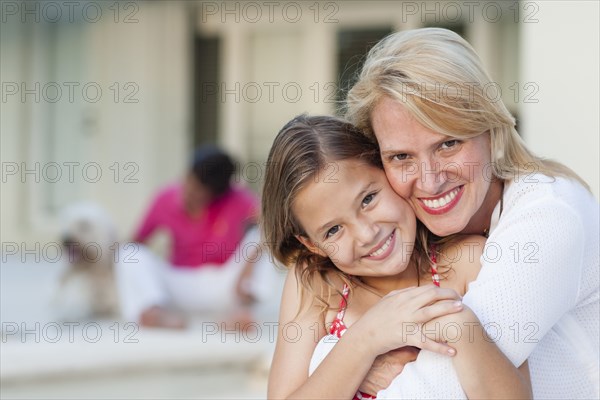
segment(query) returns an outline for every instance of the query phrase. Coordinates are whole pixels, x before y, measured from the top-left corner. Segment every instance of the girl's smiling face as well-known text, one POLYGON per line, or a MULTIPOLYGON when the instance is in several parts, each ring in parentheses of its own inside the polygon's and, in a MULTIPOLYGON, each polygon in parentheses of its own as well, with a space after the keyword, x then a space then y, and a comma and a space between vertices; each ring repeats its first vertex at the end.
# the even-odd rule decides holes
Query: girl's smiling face
POLYGON ((292 211, 304 230, 305 235, 297 237, 309 250, 330 258, 339 269, 346 274, 365 277, 392 276, 403 272, 409 263, 414 246, 416 230, 416 219, 413 211, 407 202, 395 193, 388 182, 383 170, 356 159, 349 159, 330 163, 321 173, 316 175, 305 188, 300 191, 294 200, 292 211))

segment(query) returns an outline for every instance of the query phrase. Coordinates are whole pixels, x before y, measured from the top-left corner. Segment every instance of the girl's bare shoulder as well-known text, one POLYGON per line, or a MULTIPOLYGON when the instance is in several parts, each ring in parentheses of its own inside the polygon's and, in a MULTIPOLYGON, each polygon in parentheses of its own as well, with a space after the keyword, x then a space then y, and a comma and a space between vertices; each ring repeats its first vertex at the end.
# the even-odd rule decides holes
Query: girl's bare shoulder
POLYGON ((440 267, 439 269, 448 271, 448 284, 462 294, 466 292, 469 283, 475 280, 481 268, 480 258, 487 239, 483 236, 479 235, 456 235, 449 241, 444 243, 440 246, 438 263, 440 267))
POLYGON ((331 317, 332 310, 336 310, 341 300, 341 295, 344 285, 344 281, 340 275, 333 271, 327 271, 323 275, 316 273, 304 276, 294 269, 289 269, 284 288, 284 300, 287 299, 287 303, 294 303, 297 310, 297 318, 307 314, 313 316, 319 314, 324 323, 333 317, 331 317))

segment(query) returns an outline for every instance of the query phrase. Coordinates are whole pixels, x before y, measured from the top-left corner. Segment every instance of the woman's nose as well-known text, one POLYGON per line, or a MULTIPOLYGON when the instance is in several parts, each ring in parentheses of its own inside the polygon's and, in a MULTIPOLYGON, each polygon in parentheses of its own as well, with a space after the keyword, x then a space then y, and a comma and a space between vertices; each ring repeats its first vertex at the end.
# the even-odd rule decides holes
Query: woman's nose
POLYGON ((431 195, 439 194, 446 180, 446 175, 441 167, 439 162, 434 159, 422 161, 419 167, 419 175, 417 179, 416 185, 421 192, 431 195))

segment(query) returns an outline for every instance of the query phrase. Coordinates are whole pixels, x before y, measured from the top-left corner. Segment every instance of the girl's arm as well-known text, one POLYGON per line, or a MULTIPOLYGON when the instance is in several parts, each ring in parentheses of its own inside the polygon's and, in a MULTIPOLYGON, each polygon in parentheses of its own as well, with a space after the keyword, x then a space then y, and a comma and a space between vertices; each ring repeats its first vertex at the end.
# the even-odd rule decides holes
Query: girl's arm
POLYGON ((305 304, 300 303, 299 285, 294 271, 290 271, 285 282, 280 313, 277 342, 269 378, 268 391, 268 399, 311 399, 352 398, 377 355, 349 329, 321 364, 309 378, 308 373, 310 360, 317 343, 326 333, 320 311, 312 302, 311 295, 305 292, 305 304))
POLYGON ((423 323, 439 316, 460 311, 461 307, 455 304, 459 296, 454 290, 426 286, 406 289, 388 294, 350 327, 310 377, 308 377, 308 369, 313 352, 318 341, 326 334, 323 321, 320 317, 320 311, 309 298, 304 305, 299 302, 300 294, 295 273, 289 272, 284 287, 278 331, 278 337, 269 380, 268 397, 275 399, 290 399, 294 398, 311 399, 352 398, 378 355, 397 348, 418 343, 421 348, 448 355, 450 347, 427 338, 419 329, 423 323))

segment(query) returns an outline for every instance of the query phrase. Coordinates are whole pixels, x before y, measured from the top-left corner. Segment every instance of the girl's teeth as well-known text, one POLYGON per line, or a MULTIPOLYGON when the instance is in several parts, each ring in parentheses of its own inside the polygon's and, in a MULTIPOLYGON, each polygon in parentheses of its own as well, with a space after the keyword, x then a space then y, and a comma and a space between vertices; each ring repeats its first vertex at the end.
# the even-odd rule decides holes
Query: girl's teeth
POLYGON ((423 203, 429 208, 436 209, 442 207, 443 207, 452 201, 456 196, 460 188, 456 189, 445 196, 438 199, 432 200, 423 200, 423 203))
POLYGON ((390 235, 390 236, 386 241, 381 247, 381 248, 374 252, 368 255, 371 256, 378 256, 382 254, 386 251, 389 246, 391 242, 392 238, 392 235, 390 235))

